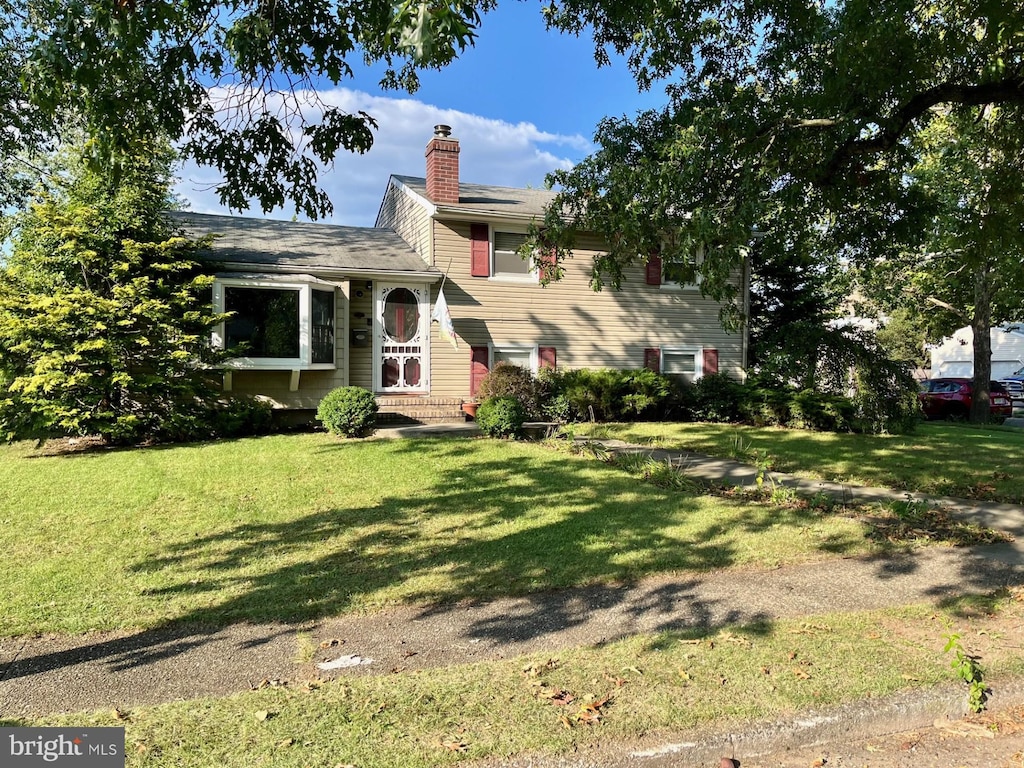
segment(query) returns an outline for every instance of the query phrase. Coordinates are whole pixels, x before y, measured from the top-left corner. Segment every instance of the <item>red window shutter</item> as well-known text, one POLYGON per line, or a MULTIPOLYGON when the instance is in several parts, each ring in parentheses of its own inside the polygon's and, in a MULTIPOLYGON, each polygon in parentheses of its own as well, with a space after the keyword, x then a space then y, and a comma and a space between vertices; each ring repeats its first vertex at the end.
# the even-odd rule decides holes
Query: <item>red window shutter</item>
POLYGON ((489 348, 486 346, 473 346, 471 349, 471 368, 470 395, 476 397, 480 384, 483 379, 489 372, 489 348))
POLYGON ((644 351, 644 367, 656 373, 660 373, 660 348, 646 348, 644 351))
POLYGON ((488 277, 490 273, 490 249, 489 228, 487 224, 471 224, 471 277, 488 277))
POLYGON ((539 364, 541 368, 547 368, 556 369, 556 347, 539 347, 538 351, 539 357, 539 364))
POLYGON ((558 268, 556 254, 554 248, 545 248, 541 253, 539 257, 539 264, 541 280, 553 280, 557 278, 558 268))
POLYGON ((718 353, 717 349, 709 348, 703 348, 703 374, 706 375, 718 373, 718 353))
POLYGON ((651 253, 648 258, 646 269, 646 284, 651 285, 660 285, 662 281, 662 260, 659 253, 651 253))

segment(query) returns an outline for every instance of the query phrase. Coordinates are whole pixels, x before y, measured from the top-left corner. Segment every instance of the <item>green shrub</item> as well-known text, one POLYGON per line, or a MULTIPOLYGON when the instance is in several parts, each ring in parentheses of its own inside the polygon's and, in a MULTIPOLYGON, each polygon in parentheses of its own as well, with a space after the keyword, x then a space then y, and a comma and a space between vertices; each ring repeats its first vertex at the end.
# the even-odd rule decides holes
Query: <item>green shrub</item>
POLYGON ((541 384, 532 372, 518 365, 506 362, 500 362, 482 379, 477 395, 482 401, 494 398, 512 397, 519 401, 530 417, 538 417, 542 416, 541 399, 541 384))
POLYGON ((493 437, 516 437, 521 435, 523 423, 527 420, 527 411, 521 402, 515 397, 507 396, 487 399, 482 402, 477 410, 476 421, 481 430, 487 435, 493 437))
POLYGON ((791 427, 822 431, 850 431, 856 408, 852 401, 841 395, 820 392, 813 390, 804 390, 791 393, 789 400, 790 419, 784 424, 791 427))
POLYGON ((672 391, 672 386, 669 379, 648 369, 623 370, 621 402, 621 415, 626 418, 647 419, 657 419, 663 415, 665 405, 672 391))
POLYGON ((600 421, 614 421, 619 409, 615 407, 619 389, 618 372, 610 369, 577 369, 565 375, 563 392, 572 410, 581 420, 600 421))
POLYGON ((317 417, 330 433, 347 437, 364 437, 372 432, 378 408, 375 398, 370 391, 360 387, 351 386, 334 389, 325 396, 318 407, 317 417))
POLYGON ((692 385, 692 398, 691 411, 693 420, 711 422, 737 422, 742 420, 742 412, 741 405, 747 396, 745 386, 731 379, 728 375, 721 373, 704 375, 692 385))
POLYGON ((756 426, 783 426, 789 424, 791 420, 790 404, 791 400, 791 390, 784 387, 766 386, 755 382, 746 384, 746 393, 741 405, 742 420, 756 426))
POLYGON ((604 368, 600 369, 580 369, 551 374, 544 387, 545 406, 552 412, 557 412, 559 420, 572 421, 582 420, 617 421, 663 418, 666 413, 673 387, 672 382, 666 377, 645 369, 623 370, 604 368))
POLYGON ((860 365, 854 371, 855 394, 853 399, 856 409, 855 426, 857 431, 872 433, 882 433, 899 434, 913 431, 922 418, 922 414, 918 397, 919 387, 910 375, 898 365, 881 363, 876 365, 860 365))
POLYGON ((273 429, 273 408, 267 401, 243 397, 234 397, 218 402, 211 413, 211 426, 216 437, 239 437, 266 434, 273 429))

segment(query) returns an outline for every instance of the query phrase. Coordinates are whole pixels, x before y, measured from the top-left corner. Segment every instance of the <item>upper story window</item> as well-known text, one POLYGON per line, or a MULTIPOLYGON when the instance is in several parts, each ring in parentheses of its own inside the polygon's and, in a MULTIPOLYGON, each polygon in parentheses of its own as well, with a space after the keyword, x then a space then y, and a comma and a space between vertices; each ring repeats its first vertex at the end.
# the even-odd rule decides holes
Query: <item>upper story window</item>
POLYGON ((661 284, 664 288, 680 290, 698 290, 703 278, 697 271, 703 262, 703 251, 699 251, 688 259, 685 264, 662 263, 662 273, 661 284))
POLYGON ((231 314, 214 334, 214 345, 236 352, 231 362, 232 367, 277 369, 332 368, 335 364, 335 287, 311 277, 301 281, 238 277, 234 278, 216 278, 214 285, 214 311, 231 314))
POLYGON ((526 241, 527 237, 526 233, 518 233, 495 231, 493 235, 492 277, 510 277, 532 279, 534 274, 530 259, 525 259, 520 255, 519 250, 526 241))

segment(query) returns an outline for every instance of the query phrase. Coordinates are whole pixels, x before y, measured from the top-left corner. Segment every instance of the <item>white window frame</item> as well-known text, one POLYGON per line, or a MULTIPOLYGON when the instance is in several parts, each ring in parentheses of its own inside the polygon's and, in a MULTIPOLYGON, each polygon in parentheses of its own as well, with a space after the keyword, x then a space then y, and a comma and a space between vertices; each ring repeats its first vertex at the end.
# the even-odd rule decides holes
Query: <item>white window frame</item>
POLYGON ((509 343, 491 343, 488 345, 489 351, 488 370, 492 372, 497 364, 496 357, 496 353, 508 352, 515 353, 522 353, 527 352, 530 356, 530 366, 529 370, 535 375, 539 372, 539 346, 509 343))
MULTIPOLYGON (((703 280, 703 276, 698 272, 695 277, 695 281, 691 283, 681 283, 677 281, 667 280, 665 274, 665 264, 663 260, 662 266, 661 285, 662 290, 675 291, 698 291, 703 280)), ((699 268, 704 262, 704 250, 700 247, 695 256, 693 262, 695 268, 699 268)))
POLYGON ((524 274, 519 273, 497 272, 495 255, 496 251, 495 240, 498 232, 514 235, 528 236, 529 231, 521 227, 511 226, 501 226, 489 225, 489 247, 490 251, 489 256, 490 260, 489 279, 498 282, 514 282, 535 284, 539 282, 539 272, 532 260, 523 260, 524 264, 528 264, 528 272, 524 274))
POLYGON ((693 380, 700 379, 703 375, 703 354, 704 350, 703 346, 698 346, 687 345, 683 346, 664 346, 660 347, 660 361, 659 368, 662 374, 689 377, 693 380), (667 356, 674 355, 690 355, 691 353, 694 358, 694 370, 691 372, 669 372, 667 369, 666 360, 667 356))
MULTIPOLYGON (((290 276, 286 281, 265 277, 215 277, 213 288, 213 308, 215 313, 221 314, 225 312, 225 287, 257 289, 293 290, 299 292, 299 356, 294 358, 237 357, 225 361, 224 366, 232 369, 275 370, 336 370, 338 359, 337 341, 338 329, 337 285, 311 277, 290 276), (312 294, 313 290, 331 292, 334 298, 334 322, 335 326, 334 361, 330 363, 312 363, 312 294)), ((214 327, 211 340, 215 348, 224 349, 226 338, 225 322, 214 327)))

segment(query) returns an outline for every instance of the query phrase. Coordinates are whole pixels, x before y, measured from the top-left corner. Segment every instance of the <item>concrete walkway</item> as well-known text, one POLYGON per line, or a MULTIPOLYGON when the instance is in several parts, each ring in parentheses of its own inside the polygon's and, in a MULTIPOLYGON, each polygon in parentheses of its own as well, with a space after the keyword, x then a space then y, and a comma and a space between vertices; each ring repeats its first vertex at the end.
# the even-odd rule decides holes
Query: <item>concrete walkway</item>
MULTIPOLYGON (((629 585, 602 585, 485 603, 399 608, 367 616, 345 617, 301 625, 236 625, 210 630, 183 629, 0 639, 0 718, 115 707, 127 708, 173 700, 245 691, 268 681, 300 681, 316 676, 364 675, 502 658, 617 640, 634 634, 691 628, 712 629, 728 625, 830 612, 867 610, 922 602, 937 604, 958 595, 987 593, 1002 587, 1024 584, 1024 510, 1013 506, 915 497, 945 505, 964 517, 1015 534, 1014 544, 956 549, 934 547, 896 556, 852 558, 767 570, 735 570, 652 579, 629 585), (370 662, 335 672, 318 671, 316 661, 354 654, 370 662)), ((953 690, 947 695, 927 693, 901 707, 901 720, 878 701, 831 721, 838 730, 855 721, 863 730, 913 726, 919 719, 930 724, 939 711, 963 709, 963 690, 953 690)), ((697 478, 736 485, 754 485, 757 470, 731 461, 602 441, 610 452, 645 452, 697 478)), ((810 481, 773 473, 771 481, 802 493, 828 493, 845 501, 905 498, 906 493, 810 481)), ((435 430, 405 428, 404 433, 385 431, 381 438, 438 434, 435 430)), ((473 434, 474 425, 458 426, 440 434, 473 434)), ((1005 689, 1024 703, 1024 685, 1005 689)), ((787 743, 805 743, 788 727, 787 743)))
MULTIPOLYGON (((1013 548, 1019 556, 1024 557, 1024 509, 1016 505, 995 502, 968 500, 874 487, 861 486, 804 478, 777 472, 767 472, 762 481, 770 486, 786 488, 803 497, 827 496, 845 504, 914 500, 946 509, 957 518, 1008 533, 1015 537, 1013 548)), ((699 480, 744 488, 757 488, 758 469, 752 466, 728 459, 718 458, 692 452, 661 450, 608 439, 594 441, 613 454, 637 453, 667 462, 684 474, 699 480)))

